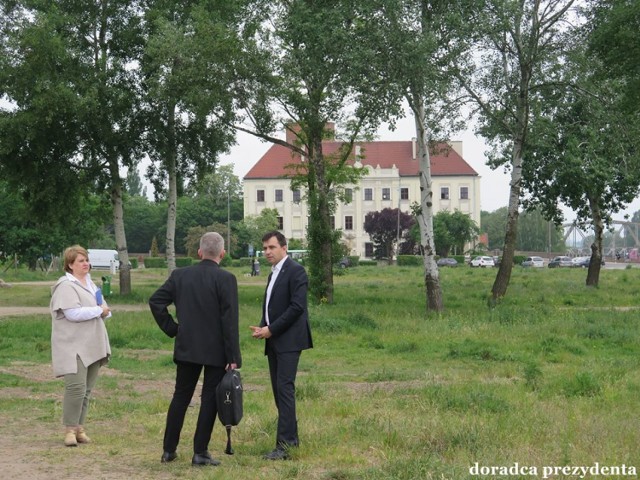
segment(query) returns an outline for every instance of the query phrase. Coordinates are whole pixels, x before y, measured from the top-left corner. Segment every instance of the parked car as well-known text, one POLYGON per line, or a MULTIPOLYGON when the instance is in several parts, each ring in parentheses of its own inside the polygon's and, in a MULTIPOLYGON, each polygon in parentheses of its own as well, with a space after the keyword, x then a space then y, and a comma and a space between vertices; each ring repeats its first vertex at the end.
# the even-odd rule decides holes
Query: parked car
MULTIPOLYGON (((590 265, 591 256, 584 256, 582 257, 575 257, 573 260, 573 266, 579 268, 588 268, 590 265)), ((601 265, 604 266, 605 262, 603 258, 601 261, 601 265)))
POLYGON ((473 267, 494 267, 495 263, 493 258, 489 256, 476 256, 472 261, 471 259, 470 266, 473 267))
POLYGON ((556 256, 549 262, 548 266, 549 268, 566 267, 572 267, 573 263, 571 258, 567 256, 556 256))
POLYGON ((536 256, 531 256, 529 257, 528 257, 523 261, 521 265, 524 267, 535 267, 539 268, 544 266, 544 261, 542 257, 536 256))
POLYGON ((585 266, 584 264, 586 263, 587 268, 590 262, 590 257, 588 256, 578 256, 580 257, 576 257, 572 258, 572 266, 575 267, 581 267, 585 266))
POLYGON ((352 266, 352 264, 351 259, 347 256, 346 256, 342 258, 341 259, 338 264, 338 267, 342 269, 352 266))
POLYGON ((459 264, 458 263, 454 258, 441 258, 437 260, 437 264, 439 267, 443 267, 447 266, 451 267, 455 267, 459 264))

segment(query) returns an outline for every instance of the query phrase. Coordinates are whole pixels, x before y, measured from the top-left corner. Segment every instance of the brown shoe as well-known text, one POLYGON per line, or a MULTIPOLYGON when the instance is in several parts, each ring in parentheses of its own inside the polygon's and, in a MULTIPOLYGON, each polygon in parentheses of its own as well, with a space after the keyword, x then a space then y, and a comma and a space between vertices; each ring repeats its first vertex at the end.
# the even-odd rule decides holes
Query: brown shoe
POLYGON ((72 427, 67 427, 65 431, 64 445, 68 447, 76 447, 78 444, 76 436, 76 429, 72 427))
POLYGON ((78 426, 76 430, 76 437, 77 443, 90 443, 91 441, 90 437, 87 436, 83 426, 78 426))

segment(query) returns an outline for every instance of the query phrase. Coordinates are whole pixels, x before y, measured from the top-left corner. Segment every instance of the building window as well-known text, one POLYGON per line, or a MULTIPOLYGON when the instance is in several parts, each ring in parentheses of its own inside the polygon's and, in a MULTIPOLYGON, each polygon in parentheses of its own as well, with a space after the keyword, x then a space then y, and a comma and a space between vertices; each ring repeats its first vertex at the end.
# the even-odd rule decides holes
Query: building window
POLYGON ((348 204, 352 203, 353 197, 353 190, 350 188, 346 188, 345 191, 345 203, 348 204))
POLYGON ((257 202, 264 202, 265 200, 265 191, 263 190, 257 190, 257 202))
POLYGON ((365 245, 365 257, 366 257, 370 258, 374 256, 374 250, 373 243, 369 242, 366 242, 365 245))
POLYGON ((297 190, 293 190, 293 202, 296 203, 300 203, 301 199, 301 194, 299 189, 295 189, 297 190))
POLYGON ((460 199, 464 200, 468 200, 469 198, 469 188, 467 187, 460 187, 460 199))
POLYGON ((277 218, 278 222, 278 230, 283 230, 284 228, 283 219, 284 218, 280 216, 277 218))
POLYGON ((400 190, 401 200, 408 200, 409 198, 409 191, 408 187, 402 187, 400 190))
POLYGON ((335 230, 335 216, 331 215, 333 216, 330 216, 330 222, 331 228, 335 230))
POLYGON ((365 188, 364 191, 364 200, 367 201, 372 201, 373 199, 373 189, 369 188, 365 188))
POLYGON ((441 190, 440 199, 444 200, 448 200, 449 198, 449 187, 441 187, 441 190))
POLYGON ((275 201, 278 202, 282 202, 283 200, 283 190, 281 189, 276 189, 275 192, 275 201))
POLYGON ((345 216, 344 218, 344 222, 345 230, 353 230, 353 217, 351 216, 345 216))
POLYGON ((382 188, 382 200, 390 200, 390 188, 382 188))

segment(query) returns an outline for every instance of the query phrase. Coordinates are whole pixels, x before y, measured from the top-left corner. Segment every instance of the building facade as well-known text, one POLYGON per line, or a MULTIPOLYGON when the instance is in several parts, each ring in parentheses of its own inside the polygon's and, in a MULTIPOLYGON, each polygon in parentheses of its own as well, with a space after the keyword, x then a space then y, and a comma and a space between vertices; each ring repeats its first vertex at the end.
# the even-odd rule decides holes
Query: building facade
MULTIPOLYGON (((388 208, 398 208, 405 213, 411 213, 410 206, 415 202, 420 203, 419 161, 416 157, 416 146, 414 141, 376 141, 359 143, 354 148, 352 164, 366 167, 368 172, 357 185, 345 186, 346 201, 338 204, 333 218, 334 228, 342 231, 342 237, 351 254, 365 258, 373 256, 374 250, 371 240, 364 229, 365 217, 367 213, 388 208)), ((286 176, 287 165, 305 160, 292 154, 291 150, 279 145, 273 145, 244 177, 244 217, 259 215, 263 208, 276 209, 279 213, 280 230, 286 237, 305 240, 308 221, 308 209, 304 199, 304 192, 291 190, 290 181, 286 176)), ((462 157, 462 142, 452 142, 448 145, 440 145, 431 155, 431 168, 434 196, 434 212, 458 210, 469 215, 479 226, 480 222, 480 177, 462 157)), ((340 142, 323 142, 323 152, 337 151, 340 142)))

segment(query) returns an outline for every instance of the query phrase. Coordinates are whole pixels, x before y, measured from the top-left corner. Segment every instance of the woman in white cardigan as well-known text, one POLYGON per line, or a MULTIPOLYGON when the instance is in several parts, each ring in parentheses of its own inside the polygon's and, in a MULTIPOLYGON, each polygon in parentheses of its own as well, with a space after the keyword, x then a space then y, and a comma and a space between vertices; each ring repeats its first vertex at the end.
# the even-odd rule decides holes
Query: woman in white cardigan
POLYGON ((56 377, 64 377, 63 422, 65 429, 64 445, 70 446, 91 442, 84 429, 84 423, 91 392, 96 382, 100 367, 108 362, 111 352, 107 331, 103 320, 111 316, 110 310, 99 290, 89 277, 90 264, 87 250, 78 245, 67 247, 64 253, 64 274, 51 289, 52 295, 50 306, 52 317, 52 328, 51 343, 53 372, 56 377))

